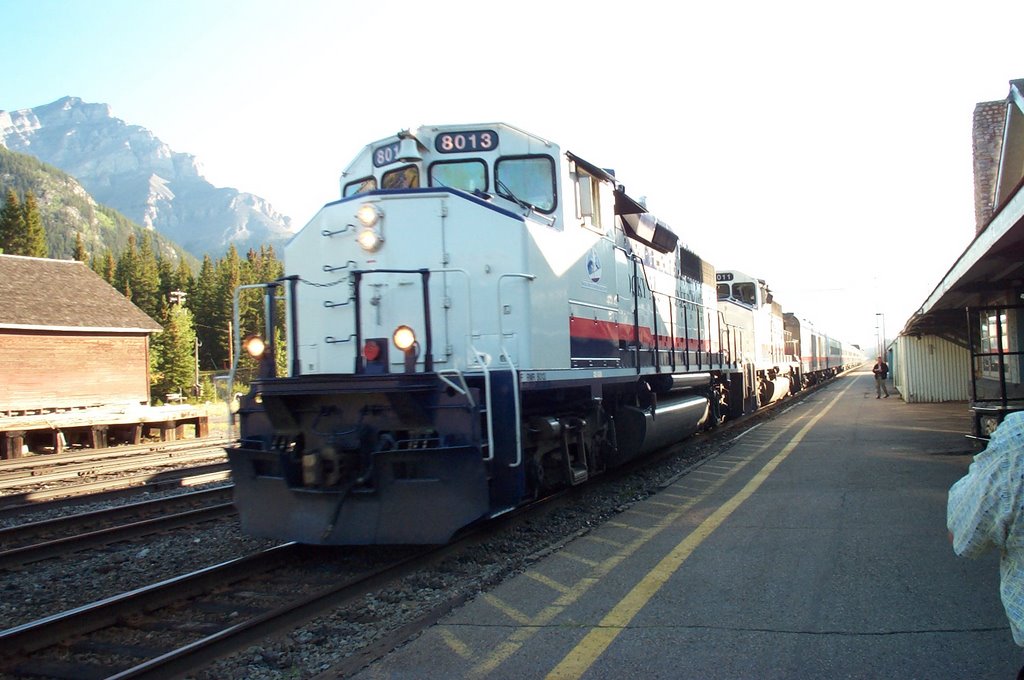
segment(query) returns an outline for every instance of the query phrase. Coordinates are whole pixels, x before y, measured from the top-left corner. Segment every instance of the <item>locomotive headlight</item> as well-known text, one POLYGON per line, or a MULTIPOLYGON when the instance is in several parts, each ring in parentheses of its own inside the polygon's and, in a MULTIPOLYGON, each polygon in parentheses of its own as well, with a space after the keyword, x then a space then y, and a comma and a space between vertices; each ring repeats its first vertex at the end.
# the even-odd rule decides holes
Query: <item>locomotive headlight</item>
POLYGON ((376 252, 383 245, 383 238, 373 227, 363 227, 359 232, 356 239, 361 248, 368 252, 376 252))
POLYGON ((244 349, 255 359, 260 359, 263 355, 266 349, 265 341, 257 335, 247 337, 243 343, 244 349))
POLYGON ((381 211, 375 205, 367 203, 362 205, 357 211, 355 217, 364 228, 371 228, 376 225, 382 215, 381 211))
POLYGON ((375 204, 366 203, 360 206, 355 215, 360 226, 356 239, 362 249, 369 253, 376 252, 381 247, 384 241, 380 223, 383 213, 375 204))
POLYGON ((416 339, 414 331, 409 326, 401 325, 394 331, 392 339, 395 346, 404 353, 415 345, 416 339))

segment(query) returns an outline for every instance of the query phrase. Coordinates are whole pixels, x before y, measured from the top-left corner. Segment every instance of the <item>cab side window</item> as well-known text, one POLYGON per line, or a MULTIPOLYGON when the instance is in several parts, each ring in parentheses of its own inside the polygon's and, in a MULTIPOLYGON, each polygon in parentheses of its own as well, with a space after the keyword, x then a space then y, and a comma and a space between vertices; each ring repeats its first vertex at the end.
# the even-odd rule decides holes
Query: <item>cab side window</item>
POLYGON ((344 197, 346 197, 371 191, 376 190, 378 184, 373 176, 356 180, 345 185, 344 190, 344 197))
POLYGON ((599 229, 602 227, 602 221, 600 197, 600 180, 581 168, 577 167, 576 192, 577 205, 576 214, 582 225, 599 229))

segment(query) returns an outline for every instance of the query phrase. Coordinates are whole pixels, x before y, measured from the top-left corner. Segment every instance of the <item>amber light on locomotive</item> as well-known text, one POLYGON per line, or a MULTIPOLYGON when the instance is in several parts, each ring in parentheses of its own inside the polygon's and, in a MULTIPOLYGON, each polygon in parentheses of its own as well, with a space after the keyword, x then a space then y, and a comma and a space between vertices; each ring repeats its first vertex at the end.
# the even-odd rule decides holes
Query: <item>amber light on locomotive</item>
POLYGON ((243 346, 248 354, 255 359, 259 359, 262 358, 266 350, 266 344, 260 336, 256 335, 253 335, 246 338, 243 342, 243 346))

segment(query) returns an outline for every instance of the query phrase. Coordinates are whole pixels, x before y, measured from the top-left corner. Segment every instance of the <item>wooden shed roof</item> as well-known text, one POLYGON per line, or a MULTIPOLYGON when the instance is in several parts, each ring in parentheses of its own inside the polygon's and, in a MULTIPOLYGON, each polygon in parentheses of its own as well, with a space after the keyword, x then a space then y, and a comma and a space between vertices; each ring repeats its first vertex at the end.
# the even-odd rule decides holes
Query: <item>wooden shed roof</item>
POLYGON ((86 331, 116 333, 160 332, 163 328, 83 263, 71 260, 58 260, 5 255, 0 255, 0 329, 86 331))

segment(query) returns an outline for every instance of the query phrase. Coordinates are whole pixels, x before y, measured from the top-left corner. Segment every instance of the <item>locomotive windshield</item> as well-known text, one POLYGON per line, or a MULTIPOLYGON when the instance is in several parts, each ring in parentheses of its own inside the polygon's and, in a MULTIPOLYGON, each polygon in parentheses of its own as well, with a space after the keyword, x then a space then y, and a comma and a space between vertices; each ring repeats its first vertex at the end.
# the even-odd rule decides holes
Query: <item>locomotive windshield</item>
POLYGON ((555 176, 553 159, 548 156, 534 156, 530 157, 504 158, 498 161, 495 168, 497 193, 520 203, 525 203, 541 212, 550 213, 555 209, 555 176))
POLYGON ((430 185, 454 188, 470 192, 487 190, 487 172, 485 163, 481 160, 467 160, 465 161, 439 162, 432 165, 430 169, 430 185))
POLYGON ((748 305, 756 305, 756 293, 755 284, 751 282, 741 282, 730 285, 726 283, 719 283, 716 288, 717 292, 717 299, 724 300, 733 299, 748 305))
POLYGON ((381 188, 387 190, 414 188, 419 188, 419 169, 414 165, 409 165, 388 172, 383 175, 381 188))
POLYGON ((733 289, 733 298, 749 305, 756 305, 756 291, 755 284, 751 282, 745 282, 743 283, 734 283, 732 287, 733 289))

